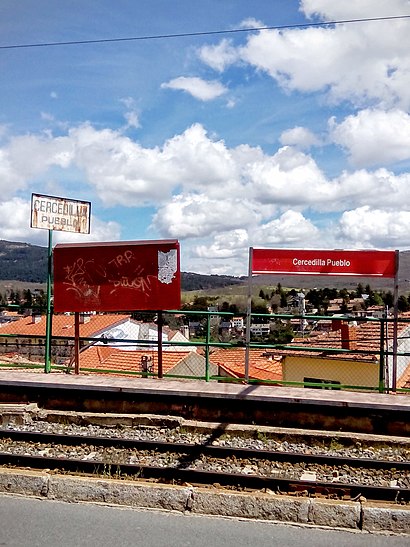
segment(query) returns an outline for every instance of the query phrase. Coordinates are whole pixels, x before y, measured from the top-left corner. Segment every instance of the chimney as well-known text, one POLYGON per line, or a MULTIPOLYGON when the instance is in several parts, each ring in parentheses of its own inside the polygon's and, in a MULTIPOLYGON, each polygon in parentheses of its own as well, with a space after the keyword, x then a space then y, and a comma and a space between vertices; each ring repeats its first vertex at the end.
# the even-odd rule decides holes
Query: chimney
POLYGON ((337 320, 332 319, 331 326, 332 324, 332 331, 337 331, 341 329, 342 327, 342 321, 339 319, 335 319, 337 320))
POLYGON ((82 324, 88 323, 90 320, 91 319, 89 314, 84 313, 80 313, 79 318, 79 323, 82 324))
POLYGON ((141 362, 142 376, 147 378, 148 374, 153 372, 153 361, 152 356, 145 355, 141 355, 141 362))
POLYGON ((180 331, 183 335, 183 336, 189 340, 190 338, 189 326, 188 325, 184 325, 180 327, 180 331))
POLYGON ((343 323, 341 326, 341 337, 342 349, 353 350, 357 350, 357 327, 351 325, 347 323, 343 323))
POLYGON ((31 316, 32 320, 32 324, 36 324, 40 322, 42 317, 40 313, 37 312, 33 312, 31 316))

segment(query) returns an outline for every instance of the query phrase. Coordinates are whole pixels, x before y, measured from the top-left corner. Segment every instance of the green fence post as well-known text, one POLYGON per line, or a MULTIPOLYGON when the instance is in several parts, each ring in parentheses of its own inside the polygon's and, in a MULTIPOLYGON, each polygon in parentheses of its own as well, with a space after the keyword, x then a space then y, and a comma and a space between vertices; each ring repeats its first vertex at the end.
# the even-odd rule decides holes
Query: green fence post
POLYGON ((379 392, 384 394, 385 388, 385 331, 385 320, 381 318, 380 327, 380 348, 379 371, 379 392))
POLYGON ((206 338, 205 359, 206 357, 205 368, 205 379, 208 383, 210 379, 209 362, 209 354, 210 334, 210 315, 208 312, 207 317, 207 321, 206 338))
POLYGON ((158 311, 157 314, 157 322, 158 344, 158 378, 163 378, 163 338, 163 316, 162 311, 158 311))
POLYGON ((49 230, 48 245, 48 261, 47 284, 47 301, 46 324, 46 332, 45 355, 45 373, 49 373, 51 370, 51 343, 52 325, 51 302, 51 295, 52 273, 52 230, 49 230))

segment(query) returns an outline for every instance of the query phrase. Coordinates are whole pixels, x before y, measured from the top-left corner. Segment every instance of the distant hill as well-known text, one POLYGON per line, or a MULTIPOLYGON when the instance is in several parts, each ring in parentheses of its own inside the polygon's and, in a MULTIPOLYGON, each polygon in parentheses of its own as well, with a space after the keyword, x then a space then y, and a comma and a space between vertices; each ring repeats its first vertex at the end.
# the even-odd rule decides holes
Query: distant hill
POLYGON ((205 290, 235 285, 244 283, 245 279, 233 276, 219 275, 205 275, 188 272, 181 272, 181 282, 182 290, 188 291, 195 290, 205 290))
MULTIPOLYGON (((0 240, 0 281, 5 280, 36 283, 45 283, 47 276, 47 248, 30 244, 0 240)), ((373 290, 393 290, 393 279, 373 278, 310 276, 295 276, 267 275, 265 276, 256 276, 253 280, 254 285, 276 285, 280 282, 283 287, 293 287, 302 289, 332 287, 340 289, 344 288, 351 289, 357 287, 359 282, 364 286, 368 283, 373 290)), ((216 289, 246 283, 246 278, 222 275, 206 275, 189 272, 181 272, 181 282, 182 290, 187 291, 216 289)), ((399 282, 400 292, 410 292, 410 251, 402 251, 400 255, 399 282)))
POLYGON ((0 240, 0 280, 12 280, 35 283, 45 283, 47 278, 47 248, 30 244, 17 242, 12 242, 0 240))
MULTIPOLYGON (((7 280, 34 283, 45 283, 47 278, 47 248, 30 244, 0 240, 0 280, 7 280)), ((188 272, 181 272, 181 282, 182 290, 188 291, 193 290, 203 290, 243 283, 242 279, 232 276, 206 275, 188 272)))

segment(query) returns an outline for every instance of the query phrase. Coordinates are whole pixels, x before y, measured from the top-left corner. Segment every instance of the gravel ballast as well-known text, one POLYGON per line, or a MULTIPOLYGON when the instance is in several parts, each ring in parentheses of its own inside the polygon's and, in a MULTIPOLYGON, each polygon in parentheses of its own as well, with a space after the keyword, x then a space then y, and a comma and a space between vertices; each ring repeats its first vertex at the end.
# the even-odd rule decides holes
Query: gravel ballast
MULTIPOLYGON (((359 531, 410 534, 410 507, 396 504, 383 504, 360 499, 356 501, 344 501, 281 495, 271 492, 251 492, 225 491, 212 487, 207 488, 159 484, 124 479, 93 477, 77 477, 47 472, 12 469, 0 469, 0 493, 21 495, 72 502, 88 502, 167 510, 196 514, 227 516, 348 529, 359 531)), ((318 453, 382 459, 408 461, 410 456, 410 440, 376 436, 340 434, 321 432, 301 432, 246 426, 192 423, 173 417, 138 416, 88 415, 47 414, 34 408, 16 412, 10 408, 0 415, 0 425, 3 429, 103 436, 187 443, 205 443, 211 436, 213 444, 245 448, 293 451, 303 453, 318 453)))

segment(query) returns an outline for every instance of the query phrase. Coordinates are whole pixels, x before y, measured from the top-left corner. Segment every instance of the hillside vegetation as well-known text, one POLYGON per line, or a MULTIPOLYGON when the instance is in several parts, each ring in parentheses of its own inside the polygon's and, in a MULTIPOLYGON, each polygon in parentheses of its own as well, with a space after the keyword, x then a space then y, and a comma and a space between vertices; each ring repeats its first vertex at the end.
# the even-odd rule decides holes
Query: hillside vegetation
POLYGON ((44 283, 47 278, 47 249, 43 247, 32 245, 26 243, 12 242, 0 240, 0 280, 13 280, 34 283, 44 283))
MULTIPOLYGON (((0 240, 0 281, 17 281, 23 283, 36 283, 45 284, 47 276, 47 248, 30 244, 0 240)), ((307 289, 331 287, 353 290, 359 282, 364 285, 369 284, 374 290, 388 290, 393 289, 393 279, 373 278, 310 276, 268 276, 257 276, 253 278, 254 290, 262 288, 274 288, 279 282, 283 287, 301 289, 307 289)), ((216 297, 222 294, 227 295, 244 297, 247 293, 247 278, 223 275, 207 275, 188 272, 181 272, 181 287, 184 292, 197 292, 190 297, 207 295, 216 297)), ((410 251, 402 251, 400 255, 399 282, 400 293, 408 293, 410 289, 410 251)))
MULTIPOLYGON (((0 240, 0 281, 15 281, 29 283, 45 283, 47 278, 47 248, 30 244, 0 240)), ((181 272, 181 282, 182 290, 186 291, 201 290, 208 290, 243 283, 242 279, 233 276, 205 275, 188 272, 181 272)))

